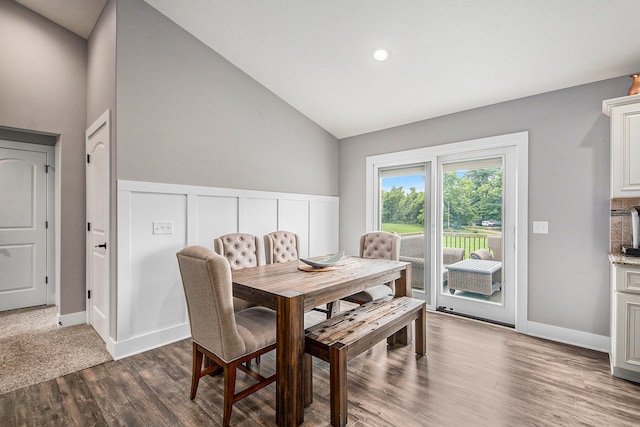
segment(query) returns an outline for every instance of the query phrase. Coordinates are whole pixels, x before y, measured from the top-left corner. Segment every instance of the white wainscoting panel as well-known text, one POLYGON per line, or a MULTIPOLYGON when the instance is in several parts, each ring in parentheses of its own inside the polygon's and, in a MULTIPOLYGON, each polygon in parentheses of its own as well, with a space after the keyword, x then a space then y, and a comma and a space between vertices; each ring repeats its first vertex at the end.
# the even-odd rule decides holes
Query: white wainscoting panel
POLYGON ((229 230, 235 230, 232 232, 237 232, 238 228, 238 198, 233 197, 207 196, 200 195, 196 196, 196 236, 197 234, 196 244, 212 248, 214 238, 230 232, 229 230))
POLYGON ((185 246, 196 244, 212 248, 214 238, 227 233, 244 232, 262 236, 272 231, 285 230, 297 233, 301 239, 301 256, 316 256, 338 252, 339 197, 283 193, 128 181, 120 180, 118 184, 118 270, 116 312, 117 318, 114 344, 109 347, 115 360, 189 337, 190 333, 186 305, 175 253, 185 246), (171 224, 171 232, 166 234, 154 233, 154 223, 171 224))
POLYGON ((127 288, 132 307, 137 307, 129 315, 129 334, 118 335, 118 339, 126 339, 150 333, 187 322, 187 315, 184 294, 181 288, 181 279, 177 268, 176 253, 187 244, 186 229, 187 196, 178 194, 140 193, 131 193, 131 225, 130 254, 131 258, 130 271, 131 283, 137 285, 127 288), (173 227, 173 234, 154 234, 153 229, 154 222, 172 223, 173 227))
POLYGON ((278 229, 278 199, 257 198, 251 197, 245 199, 244 210, 244 215, 240 214, 244 219, 244 225, 240 221, 241 231, 261 237, 270 232, 278 229))
MULTIPOLYGON (((309 204, 309 252, 310 256, 316 256, 336 253, 339 251, 338 244, 333 238, 339 234, 339 217, 338 202, 334 203, 326 200, 312 200, 309 204)), ((359 256, 356 253, 348 255, 359 256)))
POLYGON ((300 252, 299 257, 305 258, 309 256, 309 202, 304 200, 279 200, 278 209, 278 221, 279 229, 285 231, 289 231, 297 234, 300 241, 300 252))

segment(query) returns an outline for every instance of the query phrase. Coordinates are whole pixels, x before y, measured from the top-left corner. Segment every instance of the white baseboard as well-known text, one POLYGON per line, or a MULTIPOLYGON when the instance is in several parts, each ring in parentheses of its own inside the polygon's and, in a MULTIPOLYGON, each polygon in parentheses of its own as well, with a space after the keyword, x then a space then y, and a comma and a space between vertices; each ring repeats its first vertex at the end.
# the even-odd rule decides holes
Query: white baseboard
POLYGON ((563 343, 590 349, 607 353, 610 351, 611 341, 609 336, 604 336, 555 326, 529 321, 527 324, 527 329, 526 334, 533 336, 563 343))
POLYGON ((122 341, 111 342, 107 344, 107 349, 115 360, 121 359, 159 347, 184 339, 189 338, 191 334, 189 323, 185 323, 166 329, 157 331, 144 335, 138 336, 122 341))
POLYGON ((58 327, 68 327, 76 325, 85 324, 87 323, 87 315, 86 311, 81 311, 83 312, 78 312, 65 315, 57 315, 58 327))

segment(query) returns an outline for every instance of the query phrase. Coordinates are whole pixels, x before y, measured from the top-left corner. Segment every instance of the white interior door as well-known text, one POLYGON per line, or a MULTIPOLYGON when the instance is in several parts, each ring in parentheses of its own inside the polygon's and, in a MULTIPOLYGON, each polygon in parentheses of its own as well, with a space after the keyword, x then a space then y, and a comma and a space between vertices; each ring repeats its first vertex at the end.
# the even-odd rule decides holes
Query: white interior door
POLYGON ((47 188, 46 172, 47 154, 43 152, 29 151, 16 149, 0 148, 0 311, 46 304, 47 300, 47 188))
POLYGON ((109 277, 110 267, 109 244, 109 231, 110 211, 109 196, 110 140, 110 129, 109 110, 86 131, 87 155, 87 194, 88 264, 87 269, 88 285, 87 302, 89 322, 106 343, 109 336, 109 312, 110 308, 109 277))

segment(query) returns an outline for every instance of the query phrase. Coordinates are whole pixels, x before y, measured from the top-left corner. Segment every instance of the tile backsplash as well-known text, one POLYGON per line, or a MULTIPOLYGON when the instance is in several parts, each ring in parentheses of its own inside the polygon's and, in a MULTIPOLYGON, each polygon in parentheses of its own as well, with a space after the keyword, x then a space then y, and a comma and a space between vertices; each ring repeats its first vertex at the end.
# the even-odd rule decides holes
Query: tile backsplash
POLYGON ((631 220, 629 209, 635 206, 640 206, 640 198, 632 198, 628 199, 611 199, 610 235, 610 249, 611 253, 621 253, 621 246, 629 247, 632 243, 631 220))

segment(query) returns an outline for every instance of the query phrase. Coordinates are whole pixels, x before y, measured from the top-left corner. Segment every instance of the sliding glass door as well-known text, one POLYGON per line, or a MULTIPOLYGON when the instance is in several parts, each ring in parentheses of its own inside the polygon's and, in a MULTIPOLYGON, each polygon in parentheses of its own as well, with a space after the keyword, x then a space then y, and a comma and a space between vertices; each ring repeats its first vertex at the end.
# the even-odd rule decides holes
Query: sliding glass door
POLYGON ((428 251, 425 238, 425 220, 430 216, 427 202, 429 198, 428 186, 426 184, 426 165, 410 165, 379 170, 380 206, 379 230, 393 232, 401 236, 400 260, 412 263, 412 276, 411 285, 414 292, 423 293, 429 288, 430 281, 428 281, 430 273, 428 251))
POLYGON ((528 133, 516 133, 367 157, 366 228, 392 231, 401 235, 401 260, 412 263, 412 290, 414 298, 424 298, 430 310, 438 310, 515 326, 518 331, 527 327, 527 221, 528 133))
POLYGON ((476 153, 444 156, 438 161, 440 214, 439 235, 440 271, 437 289, 437 310, 476 317, 510 325, 515 324, 515 290, 513 286, 513 255, 504 252, 505 230, 513 230, 515 216, 513 206, 514 195, 508 192, 516 188, 508 183, 515 178, 508 167, 511 162, 507 148, 476 153))

